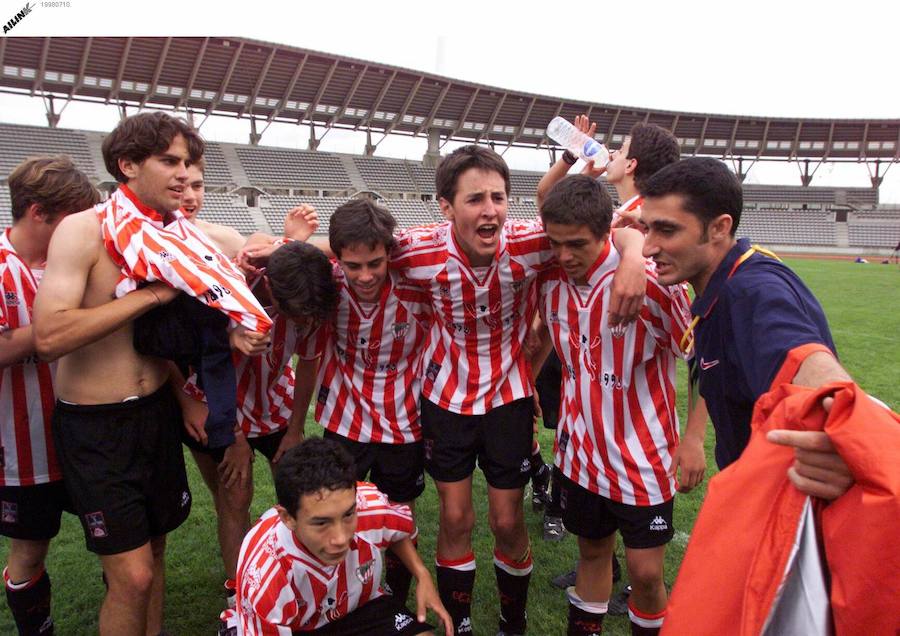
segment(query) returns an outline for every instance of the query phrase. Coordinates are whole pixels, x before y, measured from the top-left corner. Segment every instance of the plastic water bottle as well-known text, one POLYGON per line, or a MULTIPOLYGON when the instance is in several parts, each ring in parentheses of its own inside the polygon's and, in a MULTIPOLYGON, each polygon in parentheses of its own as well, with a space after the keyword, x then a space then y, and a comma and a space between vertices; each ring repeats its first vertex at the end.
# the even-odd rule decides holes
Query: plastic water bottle
POLYGON ((577 156, 586 161, 593 159, 595 168, 605 167, 609 161, 609 152, 605 146, 579 130, 572 124, 561 117, 555 117, 549 124, 546 130, 548 136, 560 145, 567 149, 577 156))

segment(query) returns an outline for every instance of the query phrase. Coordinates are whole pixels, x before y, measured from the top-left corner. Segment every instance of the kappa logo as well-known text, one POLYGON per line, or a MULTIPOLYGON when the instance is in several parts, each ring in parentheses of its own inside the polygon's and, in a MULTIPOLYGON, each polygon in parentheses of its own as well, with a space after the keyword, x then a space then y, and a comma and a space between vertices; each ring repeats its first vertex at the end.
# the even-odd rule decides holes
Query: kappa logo
POLYGON ((361 584, 366 584, 372 581, 374 573, 374 558, 360 565, 355 572, 357 578, 361 584))
POLYGON ((162 250, 157 253, 159 259, 166 263, 171 262, 175 260, 175 256, 174 256, 165 250, 162 250))
POLYGON ((183 508, 189 505, 191 501, 190 493, 188 491, 184 491, 182 492, 181 501, 181 507, 183 508))
POLYGON ((559 323, 559 315, 557 311, 551 311, 548 316, 548 321, 551 323, 559 323))
POLYGON ((13 502, 2 501, 2 512, 0 512, 0 517, 3 523, 15 524, 18 523, 18 510, 17 503, 13 502))
POLYGON ((530 463, 529 459, 525 459, 524 458, 520 467, 520 473, 526 473, 530 471, 530 463))
POLYGON ((103 513, 102 512, 86 513, 85 516, 85 520, 88 527, 89 534, 94 538, 104 538, 108 537, 108 533, 103 513))
POLYGON ((464 617, 457 627, 457 634, 468 633, 472 633, 472 628, 471 621, 470 617, 464 617))
POLYGON ((327 401, 330 389, 322 384, 318 393, 317 398, 317 402, 323 405, 327 404, 327 401))
POLYGON ((395 631, 400 632, 405 628, 412 623, 413 620, 412 617, 398 612, 395 616, 395 631))
POLYGON ((567 431, 561 431, 559 434, 558 445, 560 452, 564 452, 567 446, 570 437, 567 431))
POLYGON ((706 361, 701 355, 700 362, 700 366, 703 371, 707 370, 719 364, 720 361, 718 359, 710 361, 706 361))
POLYGON ((651 522, 649 528, 652 531, 664 531, 668 529, 668 525, 666 521, 660 516, 656 516, 651 522))
POLYGON ((19 301, 18 297, 16 293, 12 291, 4 291, 4 301, 8 307, 16 307, 19 305, 19 301))
POLYGON ((443 285, 439 287, 439 292, 440 296, 445 297, 449 297, 451 293, 451 291, 450 286, 444 285, 443 285))

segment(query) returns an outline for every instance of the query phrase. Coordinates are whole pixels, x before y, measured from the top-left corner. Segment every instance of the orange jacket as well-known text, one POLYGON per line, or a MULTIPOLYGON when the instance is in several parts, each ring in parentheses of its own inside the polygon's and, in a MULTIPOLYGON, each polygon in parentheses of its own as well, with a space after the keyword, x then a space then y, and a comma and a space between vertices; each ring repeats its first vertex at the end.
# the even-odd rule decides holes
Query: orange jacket
POLYGON ((707 496, 695 525, 670 601, 662 633, 672 635, 725 634, 756 635, 769 626, 771 634, 779 633, 779 619, 801 607, 805 613, 815 604, 827 631, 831 621, 836 634, 900 634, 900 446, 900 416, 877 404, 852 382, 832 383, 816 390, 784 384, 760 397, 755 407, 750 441, 740 459, 711 480, 707 496), (786 477, 794 458, 793 449, 768 442, 764 436, 768 430, 825 430, 857 482, 843 496, 828 504, 812 499, 814 514, 810 514, 809 497, 797 490, 786 477), (795 598, 789 579, 798 574, 797 564, 803 520, 814 520, 816 534, 806 534, 806 548, 812 544, 812 561, 819 565, 818 552, 824 550, 825 574, 822 594, 811 593, 817 581, 806 581, 795 598), (829 414, 823 409, 822 398, 831 395, 835 398, 829 414))

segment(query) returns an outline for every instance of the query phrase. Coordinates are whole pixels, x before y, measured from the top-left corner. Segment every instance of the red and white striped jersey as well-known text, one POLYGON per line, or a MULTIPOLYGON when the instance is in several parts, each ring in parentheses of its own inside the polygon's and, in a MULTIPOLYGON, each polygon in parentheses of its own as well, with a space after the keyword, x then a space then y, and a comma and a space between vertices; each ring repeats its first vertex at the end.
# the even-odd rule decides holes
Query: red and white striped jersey
MULTIPOLYGON (((277 432, 288 425, 293 408, 293 398, 295 375, 291 360, 293 354, 298 353, 303 357, 308 349, 316 355, 324 349, 324 336, 311 324, 301 326, 270 308, 266 309, 272 320, 271 346, 266 353, 256 356, 246 356, 236 350, 232 354, 237 382, 237 419, 246 438, 259 437, 277 432)), ((184 386, 184 391, 196 399, 205 400, 204 393, 196 386, 197 378, 193 373, 184 386)))
POLYGON ((253 331, 267 333, 271 326, 271 321, 247 286, 244 276, 200 229, 189 221, 179 209, 169 215, 170 222, 164 226, 164 219, 159 213, 143 204, 126 185, 120 185, 107 201, 94 206, 101 224, 102 236, 107 253, 123 271, 122 277, 116 287, 116 296, 120 297, 137 288, 139 281, 160 281, 185 292, 227 315, 234 321, 253 331))
MULTIPOLYGON (((50 428, 52 411, 55 400, 53 385, 55 366, 42 361, 35 354, 0 370, 0 470, 0 486, 29 486, 59 480, 62 476, 56 455, 50 428)), ((32 308, 38 285, 40 272, 31 270, 17 254, 10 241, 8 229, 0 233, 0 287, 4 296, 0 300, 0 333, 28 326, 32 320, 32 308)))
POLYGON ((383 569, 383 550, 393 543, 416 536, 415 523, 408 507, 389 503, 386 496, 369 483, 358 483, 357 488, 357 530, 345 560, 334 566, 326 565, 307 550, 292 531, 280 519, 274 507, 264 514, 243 540, 238 561, 236 608, 240 634, 247 636, 290 636, 293 631, 312 631, 345 616, 366 603, 385 594, 380 586, 383 569))
POLYGON ((629 212, 639 208, 642 206, 644 199, 642 195, 638 194, 623 203, 612 212, 612 222, 614 222, 625 212, 629 212))
POLYGON ((315 416, 317 421, 328 430, 357 442, 399 444, 421 440, 418 406, 421 389, 421 358, 432 317, 430 298, 422 287, 411 285, 394 272, 389 272, 379 298, 375 303, 361 303, 348 284, 341 268, 335 263, 335 281, 340 297, 333 322, 321 326, 319 331, 328 331, 327 344, 320 364, 317 382, 319 386, 315 416))
POLYGON ((507 220, 502 229, 496 256, 489 267, 473 268, 455 239, 449 222, 403 231, 393 252, 391 265, 409 279, 429 288, 434 316, 422 361, 424 374, 422 396, 444 409, 466 415, 483 414, 495 407, 532 395, 529 367, 521 348, 536 310, 536 290, 534 284, 538 274, 554 258, 540 221, 507 220))
POLYGON ((588 285, 577 285, 557 266, 541 275, 539 284, 541 313, 562 364, 561 411, 555 446, 555 462, 564 475, 584 488, 615 501, 638 506, 656 505, 670 499, 675 493, 674 479, 667 476, 678 441, 678 421, 675 405, 676 356, 680 356, 679 341, 689 322, 689 299, 683 286, 664 287, 657 282, 655 270, 647 263, 647 293, 637 320, 621 330, 608 328, 607 321, 612 279, 621 258, 608 239, 604 251, 588 273, 588 285))

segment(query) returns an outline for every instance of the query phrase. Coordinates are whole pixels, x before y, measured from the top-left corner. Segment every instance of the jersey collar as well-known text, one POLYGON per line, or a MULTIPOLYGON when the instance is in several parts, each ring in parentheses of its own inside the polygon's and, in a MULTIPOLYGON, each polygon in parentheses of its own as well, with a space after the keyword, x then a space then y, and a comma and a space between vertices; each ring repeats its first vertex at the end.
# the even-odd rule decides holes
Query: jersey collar
POLYGON ((601 252, 596 260, 587 271, 585 277, 589 286, 594 287, 606 275, 609 269, 606 265, 613 265, 612 261, 609 257, 611 252, 611 241, 608 235, 601 252))
POLYGON ((643 197, 641 194, 637 194, 629 199, 621 205, 619 207, 617 211, 622 212, 631 211, 635 209, 643 203, 643 197))
POLYGON ((165 224, 166 220, 163 215, 152 208, 144 204, 133 191, 124 184, 119 184, 119 190, 135 207, 138 211, 150 220, 161 227, 165 224))
POLYGON ((738 240, 725 256, 710 279, 702 295, 695 300, 691 307, 691 312, 693 316, 707 317, 713 308, 738 259, 750 248, 750 239, 744 238, 738 240))

